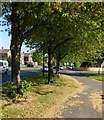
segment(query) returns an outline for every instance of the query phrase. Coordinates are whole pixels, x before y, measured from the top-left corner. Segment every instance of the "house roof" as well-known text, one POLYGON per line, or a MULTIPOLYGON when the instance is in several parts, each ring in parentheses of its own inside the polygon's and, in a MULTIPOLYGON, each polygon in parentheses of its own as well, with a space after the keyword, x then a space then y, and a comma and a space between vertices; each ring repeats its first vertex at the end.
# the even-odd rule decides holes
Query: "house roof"
POLYGON ((9 49, 0 49, 0 53, 6 53, 11 50, 9 49))

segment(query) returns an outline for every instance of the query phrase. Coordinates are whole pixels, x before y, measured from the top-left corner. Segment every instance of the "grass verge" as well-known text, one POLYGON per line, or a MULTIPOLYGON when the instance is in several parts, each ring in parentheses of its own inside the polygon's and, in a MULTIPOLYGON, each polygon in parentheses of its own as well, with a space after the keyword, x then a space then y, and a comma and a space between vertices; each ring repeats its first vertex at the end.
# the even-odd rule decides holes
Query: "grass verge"
POLYGON ((33 84, 29 90, 24 96, 23 98, 19 99, 17 103, 15 103, 15 104, 8 100, 4 97, 1 102, 2 102, 2 113, 1 113, 3 118, 49 118, 60 117, 59 114, 59 113, 63 106, 63 104, 69 97, 73 97, 74 96, 78 93, 82 92, 84 90, 84 86, 80 83, 77 81, 73 79, 69 76, 65 75, 61 75, 59 79, 56 78, 56 76, 54 76, 54 80, 53 83, 49 84, 45 84, 47 81, 47 76, 43 77, 42 75, 37 75, 39 76, 34 76, 26 78, 27 81, 31 81, 33 84))
POLYGON ((82 74, 81 72, 80 76, 90 77, 90 78, 100 81, 104 82, 104 74, 82 74))
MULTIPOLYGON (((20 70, 41 70, 40 67, 21 67, 20 70)), ((11 67, 9 67, 9 71, 11 71, 11 67)))

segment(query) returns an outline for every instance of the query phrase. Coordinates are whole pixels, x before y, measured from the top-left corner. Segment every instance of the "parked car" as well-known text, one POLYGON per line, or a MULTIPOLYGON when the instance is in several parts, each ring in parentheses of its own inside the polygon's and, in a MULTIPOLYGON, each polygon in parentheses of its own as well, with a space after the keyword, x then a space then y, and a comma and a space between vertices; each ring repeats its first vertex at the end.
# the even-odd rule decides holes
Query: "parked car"
POLYGON ((65 69, 64 68, 61 64, 59 68, 61 69, 59 70, 61 70, 65 69))
MULTIPOLYGON (((48 66, 44 66, 44 72, 48 72, 48 66)), ((42 71, 43 71, 43 70, 42 69, 42 71)))
MULTIPOLYGON (((63 70, 64 68, 61 64, 59 67, 60 70, 63 70)), ((56 70, 56 66, 54 66, 53 69, 56 70)))
POLYGON ((54 66, 53 69, 56 69, 56 66, 54 66))
POLYGON ((27 67, 33 67, 35 66, 31 63, 29 63, 28 62, 27 67))
POLYGON ((68 66, 68 69, 73 69, 73 66, 68 66))
POLYGON ((7 74, 8 70, 8 61, 4 60, 0 60, 0 72, 5 73, 7 74))

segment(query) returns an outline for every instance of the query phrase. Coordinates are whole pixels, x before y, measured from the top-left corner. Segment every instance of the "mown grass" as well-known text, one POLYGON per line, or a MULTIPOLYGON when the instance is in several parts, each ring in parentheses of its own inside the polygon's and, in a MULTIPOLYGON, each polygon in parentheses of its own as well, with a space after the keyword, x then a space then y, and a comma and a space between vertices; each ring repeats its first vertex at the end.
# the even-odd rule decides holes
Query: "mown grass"
MULTIPOLYGON (((20 67, 20 70, 41 70, 40 67, 20 67)), ((9 67, 9 71, 11 71, 11 67, 9 67)))
POLYGON ((104 74, 80 74, 80 76, 90 77, 90 78, 100 81, 104 82, 104 74))
POLYGON ((58 116, 58 112, 60 111, 63 104, 67 99, 68 98, 74 96, 78 93, 82 91, 84 88, 80 83, 73 79, 69 76, 63 75, 62 74, 58 80, 56 76, 53 77, 53 83, 49 84, 45 84, 47 83, 47 76, 46 74, 44 78, 42 75, 37 75, 39 76, 34 76, 26 78, 27 81, 31 81, 33 83, 29 90, 24 96, 24 97, 20 99, 19 98, 17 103, 13 103, 9 100, 6 99, 6 97, 3 98, 2 103, 2 117, 5 118, 51 118, 56 117, 58 116))

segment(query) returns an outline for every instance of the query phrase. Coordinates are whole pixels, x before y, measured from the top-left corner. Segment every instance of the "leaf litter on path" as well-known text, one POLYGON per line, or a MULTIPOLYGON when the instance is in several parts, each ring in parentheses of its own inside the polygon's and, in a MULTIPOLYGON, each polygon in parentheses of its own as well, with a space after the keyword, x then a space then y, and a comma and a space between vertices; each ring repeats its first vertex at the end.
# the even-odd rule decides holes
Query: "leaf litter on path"
POLYGON ((94 92, 90 94, 92 95, 89 97, 89 98, 92 104, 93 108, 94 109, 98 111, 98 112, 102 112, 102 98, 100 94, 102 93, 94 92))

